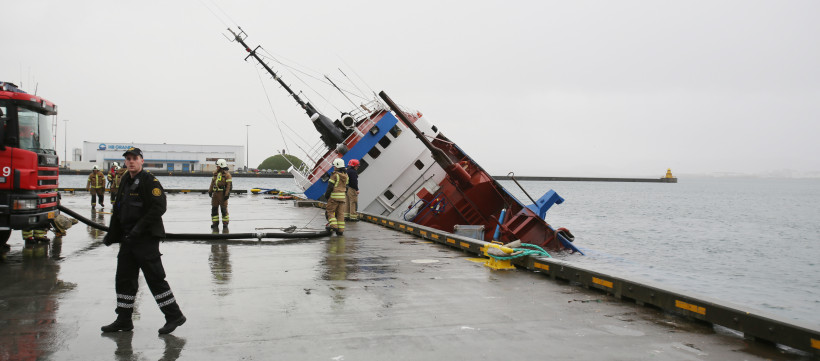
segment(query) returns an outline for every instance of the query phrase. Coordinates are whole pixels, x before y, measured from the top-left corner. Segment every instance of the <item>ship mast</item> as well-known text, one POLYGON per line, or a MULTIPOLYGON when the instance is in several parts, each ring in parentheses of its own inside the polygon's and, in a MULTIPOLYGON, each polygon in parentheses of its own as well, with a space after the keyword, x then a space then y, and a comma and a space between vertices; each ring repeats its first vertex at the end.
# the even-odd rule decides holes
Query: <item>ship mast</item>
POLYGON ((245 58, 246 62, 249 57, 253 57, 293 98, 306 112, 317 130, 321 134, 321 138, 325 145, 330 149, 334 149, 345 140, 341 129, 329 118, 320 113, 308 102, 303 101, 263 60, 258 56, 257 51, 261 46, 258 46, 251 50, 244 40, 248 35, 238 26, 239 32, 238 33, 229 28, 227 30, 234 36, 234 40, 243 46, 243 48, 250 54, 245 58))

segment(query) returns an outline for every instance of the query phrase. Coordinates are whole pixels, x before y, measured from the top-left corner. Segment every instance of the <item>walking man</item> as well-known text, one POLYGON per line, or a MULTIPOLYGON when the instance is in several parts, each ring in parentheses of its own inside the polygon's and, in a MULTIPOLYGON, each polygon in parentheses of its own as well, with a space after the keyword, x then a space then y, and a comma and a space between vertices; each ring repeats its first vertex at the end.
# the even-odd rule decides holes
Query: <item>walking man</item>
POLYGON ((347 173, 348 177, 348 186, 346 194, 345 220, 358 221, 357 205, 359 192, 358 179, 358 175, 359 161, 355 159, 351 159, 348 163, 347 173))
POLYGON ((212 228, 218 228, 219 222, 219 212, 221 209, 223 229, 228 227, 229 221, 229 216, 227 208, 232 186, 232 177, 228 170, 228 166, 225 159, 218 159, 216 163, 217 168, 213 175, 209 190, 209 195, 212 199, 211 204, 212 228))
POLYGON ((342 235, 345 228, 344 215, 346 192, 348 181, 348 176, 346 172, 344 160, 339 157, 332 162, 335 169, 329 179, 327 189, 324 196, 327 200, 326 207, 326 217, 328 220, 327 228, 335 231, 337 235, 342 235))
POLYGON ((99 203, 101 208, 104 208, 104 197, 106 178, 102 171, 100 171, 99 166, 95 165, 93 167, 92 173, 89 175, 86 188, 91 194, 91 204, 92 208, 96 207, 97 203, 97 199, 99 196, 99 203))
POLYGON ((160 239, 166 237, 162 217, 166 210, 166 196, 160 182, 150 173, 142 169, 144 161, 142 151, 138 148, 131 147, 124 154, 127 173, 123 176, 117 195, 117 202, 114 207, 108 232, 102 241, 107 247, 113 243, 120 243, 115 280, 117 303, 116 309, 117 319, 112 323, 101 328, 102 332, 128 331, 133 329, 132 315, 138 288, 139 271, 141 270, 147 284, 166 320, 165 325, 158 330, 159 334, 168 334, 187 321, 182 313, 169 286, 161 259, 159 244, 160 239))
POLYGON ((127 170, 126 168, 121 168, 117 162, 113 162, 113 170, 109 172, 107 177, 110 185, 110 200, 112 205, 114 205, 116 198, 116 194, 123 176, 127 170))

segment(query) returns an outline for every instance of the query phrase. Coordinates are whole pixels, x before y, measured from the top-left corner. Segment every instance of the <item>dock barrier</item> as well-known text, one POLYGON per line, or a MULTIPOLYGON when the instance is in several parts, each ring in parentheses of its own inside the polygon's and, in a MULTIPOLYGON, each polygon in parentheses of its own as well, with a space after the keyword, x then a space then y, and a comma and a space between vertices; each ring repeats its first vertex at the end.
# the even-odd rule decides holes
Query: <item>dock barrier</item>
MULTIPOLYGON (((559 259, 542 257, 527 256, 511 260, 515 266, 546 275, 555 280, 564 280, 576 285, 604 292, 622 300, 631 300, 640 305, 649 305, 659 309, 693 319, 735 330, 743 334, 746 339, 779 344, 820 356, 820 330, 772 315, 767 315, 750 308, 700 296, 691 295, 645 283, 633 281, 581 267, 559 259)), ((360 212, 362 220, 399 231, 474 254, 483 255, 482 250, 488 242, 461 236, 412 223, 360 212)))

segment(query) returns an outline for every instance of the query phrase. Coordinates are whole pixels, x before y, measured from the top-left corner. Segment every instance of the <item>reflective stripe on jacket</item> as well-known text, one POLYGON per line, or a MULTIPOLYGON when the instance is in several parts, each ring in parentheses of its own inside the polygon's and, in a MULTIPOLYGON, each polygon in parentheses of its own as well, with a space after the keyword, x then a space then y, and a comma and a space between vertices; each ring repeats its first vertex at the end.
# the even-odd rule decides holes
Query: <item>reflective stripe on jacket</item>
POLYGON ((87 184, 86 188, 104 188, 106 179, 106 176, 100 171, 94 171, 89 175, 87 184))
POLYGON ((329 183, 333 185, 330 198, 338 200, 344 202, 346 197, 346 192, 348 181, 348 177, 346 173, 338 172, 334 172, 330 178, 329 183))

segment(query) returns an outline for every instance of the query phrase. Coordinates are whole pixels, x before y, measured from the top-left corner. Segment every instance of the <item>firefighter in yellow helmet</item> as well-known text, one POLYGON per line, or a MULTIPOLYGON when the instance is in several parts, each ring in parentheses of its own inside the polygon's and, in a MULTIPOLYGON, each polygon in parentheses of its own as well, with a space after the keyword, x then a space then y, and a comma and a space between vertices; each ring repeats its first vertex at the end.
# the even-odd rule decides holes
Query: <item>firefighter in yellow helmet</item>
POLYGON ((121 180, 127 169, 120 167, 118 163, 114 162, 113 164, 114 170, 107 175, 107 179, 110 186, 110 201, 112 205, 115 203, 117 193, 121 180))
POLYGON ((106 177, 101 170, 100 172, 99 166, 95 165, 93 168, 92 173, 89 175, 87 183, 86 188, 91 194, 91 204, 92 208, 96 207, 97 203, 97 198, 99 198, 99 203, 101 208, 104 208, 104 197, 106 177))
POLYGON ((228 166, 225 159, 218 159, 216 163, 217 168, 213 174, 212 181, 209 188, 209 195, 212 199, 211 204, 212 228, 218 228, 219 224, 219 212, 221 208, 222 222, 224 228, 227 228, 229 223, 229 216, 227 208, 232 186, 232 177, 228 170, 228 166))
POLYGON ((324 196, 327 200, 326 209, 326 216, 328 220, 328 228, 336 232, 337 235, 342 235, 344 231, 345 227, 344 215, 346 194, 348 182, 348 176, 346 172, 345 164, 343 159, 337 158, 332 162, 335 169, 328 181, 328 186, 324 196))

